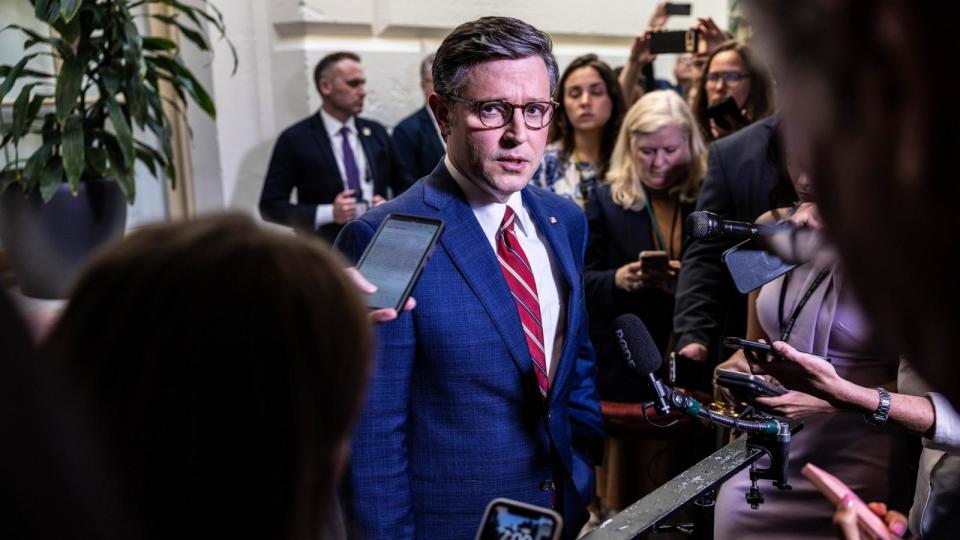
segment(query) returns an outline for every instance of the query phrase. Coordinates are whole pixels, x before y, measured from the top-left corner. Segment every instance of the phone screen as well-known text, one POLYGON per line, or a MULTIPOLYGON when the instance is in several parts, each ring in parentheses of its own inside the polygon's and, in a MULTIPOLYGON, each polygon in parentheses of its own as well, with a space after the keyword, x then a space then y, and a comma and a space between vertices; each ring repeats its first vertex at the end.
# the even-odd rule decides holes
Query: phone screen
POLYGON ((737 245, 723 253, 722 259, 730 274, 738 291, 745 294, 775 279, 796 267, 796 264, 788 264, 775 255, 763 249, 759 249, 752 239, 737 245))
POLYGON ((696 32, 679 30, 680 31, 671 31, 653 32, 650 36, 650 52, 654 54, 696 52, 697 46, 698 36, 696 32))
POLYGON ((381 225, 370 244, 364 252, 357 266, 358 271, 369 281, 377 286, 377 291, 368 297, 367 304, 371 309, 392 308, 400 310, 408 297, 443 228, 443 221, 419 217, 391 214, 381 225))
POLYGON ((558 537, 558 520, 552 512, 529 505, 521 505, 503 500, 497 500, 492 503, 488 509, 479 535, 477 540, 551 540, 558 537))
POLYGON ((666 14, 671 15, 691 15, 691 4, 687 3, 669 3, 665 5, 666 14))

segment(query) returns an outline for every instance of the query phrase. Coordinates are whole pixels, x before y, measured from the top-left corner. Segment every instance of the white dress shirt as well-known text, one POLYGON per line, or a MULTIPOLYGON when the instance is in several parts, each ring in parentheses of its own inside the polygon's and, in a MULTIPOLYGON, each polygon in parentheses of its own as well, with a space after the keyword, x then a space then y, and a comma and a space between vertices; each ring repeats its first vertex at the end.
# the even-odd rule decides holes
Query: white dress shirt
MULTIPOLYGON (((374 194, 373 181, 369 169, 356 124, 355 117, 349 118, 346 123, 341 122, 321 108, 320 113, 321 119, 328 136, 343 184, 343 190, 347 189, 347 176, 345 171, 343 147, 343 135, 341 131, 345 125, 349 131, 347 139, 354 156, 359 174, 361 193, 355 195, 358 199, 362 199, 370 203, 374 194)), ((318 204, 315 216, 315 228, 334 222, 333 209, 333 204, 318 204)))
POLYGON ((453 166, 448 156, 444 156, 444 164, 462 190, 492 249, 496 253, 496 235, 508 206, 516 213, 515 227, 516 235, 533 271, 540 305, 547 373, 551 382, 556 372, 557 361, 562 350, 564 334, 565 305, 562 300, 565 296, 560 286, 565 283, 559 264, 555 259, 548 243, 542 240, 543 236, 523 206, 521 192, 514 192, 506 203, 492 202, 490 196, 482 191, 453 166))

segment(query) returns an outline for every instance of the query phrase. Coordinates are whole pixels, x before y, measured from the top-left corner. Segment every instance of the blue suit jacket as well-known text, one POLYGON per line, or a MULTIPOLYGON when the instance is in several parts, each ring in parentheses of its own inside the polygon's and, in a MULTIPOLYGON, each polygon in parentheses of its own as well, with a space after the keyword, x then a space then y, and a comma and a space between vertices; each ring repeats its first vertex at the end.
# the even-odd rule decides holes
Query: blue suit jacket
MULTIPOLYGON (((314 232, 332 243, 341 229, 340 225, 331 223, 314 230, 314 223, 317 204, 331 204, 338 193, 344 191, 344 185, 329 138, 319 112, 285 129, 276 141, 270 161, 259 203, 259 209, 264 220, 290 226, 302 230, 314 232), (294 187, 298 193, 298 203, 293 205, 289 200, 294 187)), ((394 195, 399 194, 412 182, 403 170, 386 130, 378 122, 358 117, 355 124, 360 131, 359 139, 368 164, 368 171, 373 181, 375 194, 387 197, 389 187, 394 195)))
POLYGON ((392 137, 397 153, 398 158, 411 178, 415 180, 428 175, 437 165, 445 154, 445 150, 427 108, 423 107, 400 122, 393 130, 392 137))
POLYGON ((358 430, 344 496, 348 517, 366 538, 464 539, 473 537, 488 502, 499 495, 550 508, 553 496, 551 478, 560 491, 567 538, 573 538, 587 517, 585 509, 594 494, 594 465, 600 461, 604 434, 595 384, 596 366, 589 341, 581 274, 587 234, 584 215, 574 203, 532 185, 521 192, 524 204, 560 266, 567 290, 565 336, 557 369, 546 402, 539 398, 533 368, 514 302, 489 243, 458 185, 441 162, 434 171, 399 197, 371 211, 345 227, 337 241, 339 249, 356 261, 386 215, 394 212, 441 218, 447 226, 414 291, 417 308, 378 328, 378 356, 358 430))

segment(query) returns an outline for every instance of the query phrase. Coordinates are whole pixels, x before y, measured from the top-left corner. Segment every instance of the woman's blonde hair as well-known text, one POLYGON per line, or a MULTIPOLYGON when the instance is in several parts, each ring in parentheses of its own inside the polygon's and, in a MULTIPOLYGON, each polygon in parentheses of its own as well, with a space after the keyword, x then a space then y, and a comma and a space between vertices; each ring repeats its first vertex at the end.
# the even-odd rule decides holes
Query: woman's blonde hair
POLYGON ((672 194, 678 194, 682 202, 694 202, 699 192, 700 184, 707 168, 707 148, 690 108, 677 93, 669 90, 648 92, 630 108, 623 121, 611 159, 606 181, 611 187, 611 194, 614 202, 625 209, 640 210, 646 205, 646 195, 641 183, 640 172, 635 165, 631 150, 631 141, 634 136, 651 134, 664 127, 677 127, 686 135, 688 140, 689 160, 686 177, 668 190, 672 194))

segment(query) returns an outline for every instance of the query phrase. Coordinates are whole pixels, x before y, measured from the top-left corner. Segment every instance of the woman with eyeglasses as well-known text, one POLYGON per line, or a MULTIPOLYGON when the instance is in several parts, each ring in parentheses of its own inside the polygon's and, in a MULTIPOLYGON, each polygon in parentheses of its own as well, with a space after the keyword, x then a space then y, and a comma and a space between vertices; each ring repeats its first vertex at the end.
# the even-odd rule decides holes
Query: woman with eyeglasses
POLYGON ((583 207, 593 187, 605 174, 624 112, 626 108, 619 83, 612 69, 594 54, 587 54, 574 59, 563 73, 558 85, 556 101, 560 103, 550 127, 549 143, 546 148, 540 170, 535 177, 540 186, 567 197, 583 207))
POLYGON ((697 86, 696 99, 694 110, 697 120, 707 140, 711 141, 721 138, 773 113, 772 84, 768 73, 755 57, 748 46, 736 41, 728 41, 713 51, 707 60, 705 71, 697 86), (728 99, 732 99, 735 106, 723 114, 723 109, 711 109, 728 99))

